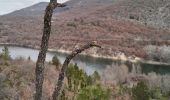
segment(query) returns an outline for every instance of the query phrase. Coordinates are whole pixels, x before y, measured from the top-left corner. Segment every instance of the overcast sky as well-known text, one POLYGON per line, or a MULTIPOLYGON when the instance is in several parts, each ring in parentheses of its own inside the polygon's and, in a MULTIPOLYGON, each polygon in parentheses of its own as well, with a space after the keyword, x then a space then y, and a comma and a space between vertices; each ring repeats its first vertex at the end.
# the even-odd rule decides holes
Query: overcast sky
MULTIPOLYGON (((11 12, 17 10, 27 7, 40 2, 48 2, 51 0, 0 0, 0 15, 6 14, 11 12)), ((62 3, 61 2, 69 1, 67 0, 58 0, 58 2, 62 3)))

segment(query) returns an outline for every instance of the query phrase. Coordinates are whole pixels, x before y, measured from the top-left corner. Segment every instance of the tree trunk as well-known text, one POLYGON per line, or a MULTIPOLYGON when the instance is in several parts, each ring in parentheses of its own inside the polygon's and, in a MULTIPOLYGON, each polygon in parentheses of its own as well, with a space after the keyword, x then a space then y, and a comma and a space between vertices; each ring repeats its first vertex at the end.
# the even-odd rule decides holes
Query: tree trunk
POLYGON ((44 62, 46 57, 46 53, 48 49, 48 43, 51 31, 51 20, 53 12, 53 10, 57 7, 64 7, 64 5, 60 4, 57 3, 57 0, 50 0, 50 2, 46 8, 44 18, 44 23, 43 34, 41 43, 41 47, 38 58, 36 64, 35 75, 36 73, 36 81, 35 85, 36 87, 36 91, 35 95, 34 100, 41 100, 42 94, 42 88, 44 77, 44 62))
POLYGON ((68 67, 69 62, 70 64, 71 58, 72 60, 75 56, 83 51, 92 47, 97 47, 102 48, 98 45, 97 44, 94 40, 93 42, 87 44, 78 49, 75 49, 70 55, 66 57, 66 60, 65 60, 59 75, 58 82, 56 85, 55 89, 52 96, 53 96, 53 100, 59 100, 60 94, 61 90, 62 92, 62 87, 65 74, 66 71, 68 67))

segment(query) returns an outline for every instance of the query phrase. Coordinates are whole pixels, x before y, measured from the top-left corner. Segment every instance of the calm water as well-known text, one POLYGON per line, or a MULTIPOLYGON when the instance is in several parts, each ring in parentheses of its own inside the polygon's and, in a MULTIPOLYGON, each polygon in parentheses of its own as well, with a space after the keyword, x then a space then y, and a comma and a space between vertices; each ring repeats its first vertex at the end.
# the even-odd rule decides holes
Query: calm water
MULTIPOLYGON (((89 74, 91 74, 95 71, 101 72, 108 66, 110 66, 116 64, 120 65, 123 64, 119 61, 114 61, 110 59, 96 58, 91 57, 87 56, 79 55, 73 59, 72 62, 72 63, 76 63, 89 74)), ((34 49, 27 48, 21 47, 12 46, 8 46, 9 51, 12 58, 14 59, 18 57, 23 57, 27 59, 29 57, 35 62, 36 62, 38 55, 39 51, 34 49)), ((160 65, 155 65, 143 64, 134 65, 141 67, 141 72, 146 74, 152 72, 154 72, 158 74, 170 74, 170 66, 160 65)), ((63 63, 67 55, 68 54, 63 53, 55 52, 57 53, 52 52, 48 52, 46 57, 46 61, 48 62, 52 60, 52 57, 56 54, 61 62, 62 63, 63 63)), ((125 65, 129 67, 129 73, 132 69, 133 64, 129 62, 124 62, 125 65)), ((2 50, 3 46, 0 46, 0 52, 2 52, 2 50)))
MULTIPOLYGON (((104 59, 97 59, 92 57, 82 56, 78 55, 80 56, 75 57, 72 61, 72 63, 76 63, 82 68, 89 74, 93 73, 95 71, 99 71, 99 72, 105 68, 107 66, 112 64, 112 60, 104 59)), ((27 59, 29 56, 35 63, 36 61, 38 56, 39 50, 32 49, 28 48, 18 47, 12 46, 8 46, 9 52, 10 52, 10 56, 14 59, 18 57, 22 57, 27 59)), ((46 57, 46 61, 48 62, 52 60, 52 57, 56 54, 58 57, 61 63, 63 63, 67 55, 68 54, 63 53, 55 52, 57 53, 52 52, 48 52, 46 57)), ((0 46, 0 52, 2 52, 2 48, 5 48, 2 46, 0 46)))

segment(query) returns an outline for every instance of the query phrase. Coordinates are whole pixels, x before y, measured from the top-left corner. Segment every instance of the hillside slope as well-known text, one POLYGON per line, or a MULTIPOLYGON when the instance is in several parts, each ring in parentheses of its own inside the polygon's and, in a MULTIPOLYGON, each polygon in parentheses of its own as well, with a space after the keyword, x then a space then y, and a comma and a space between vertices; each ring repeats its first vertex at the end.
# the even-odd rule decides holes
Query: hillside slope
MULTIPOLYGON (((141 57, 145 57, 145 52, 143 48, 148 45, 165 45, 163 44, 169 45, 170 36, 170 32, 167 30, 162 28, 158 28, 156 24, 151 25, 151 24, 148 25, 144 22, 148 22, 149 18, 153 20, 152 23, 157 23, 157 21, 163 21, 161 20, 155 20, 154 17, 142 17, 141 16, 139 20, 137 16, 131 16, 131 14, 139 14, 148 16, 153 14, 144 12, 148 10, 143 8, 150 6, 154 6, 155 10, 165 5, 161 4, 164 3, 168 4, 170 2, 167 0, 163 0, 162 2, 159 0, 141 0, 143 1, 137 0, 104 0, 106 1, 100 0, 74 0, 67 2, 67 7, 62 9, 66 9, 54 14, 52 22, 52 32, 50 40, 50 48, 58 49, 71 50, 78 44, 76 43, 83 44, 92 40, 96 40, 100 42, 104 49, 96 50, 94 49, 87 52, 90 54, 95 54, 109 56, 115 56, 115 52, 123 52, 126 56, 135 55, 141 57), (154 4, 152 5, 151 1, 157 2, 158 6, 154 4), (141 12, 138 11, 139 8, 142 9, 141 12)), ((0 17, 1 26, 3 29, 0 33, 0 41, 3 42, 22 44, 28 46, 39 47, 41 39, 42 34, 43 20, 43 13, 29 14, 32 16, 26 16, 26 14, 23 15, 19 13, 14 12, 14 13, 0 17), (37 14, 39 16, 34 16, 37 14)), ((169 27, 169 22, 162 20, 168 24, 157 24, 163 27, 169 27)), ((36 6, 33 8, 39 8, 36 10, 41 12, 41 8, 45 7, 45 2, 43 6, 36 6)), ((168 16, 168 10, 162 10, 167 14, 164 14, 168 16)), ((27 13, 28 12, 23 9, 23 12, 27 13)), ((31 7, 26 9, 32 9, 31 7)), ((158 17, 154 12, 154 15, 158 17)))
POLYGON ((120 16, 118 17, 123 18, 132 19, 141 22, 146 25, 149 25, 160 28, 169 28, 170 26, 170 8, 170 0, 127 0, 120 2, 117 6, 116 4, 117 10, 115 12, 116 16, 120 16))

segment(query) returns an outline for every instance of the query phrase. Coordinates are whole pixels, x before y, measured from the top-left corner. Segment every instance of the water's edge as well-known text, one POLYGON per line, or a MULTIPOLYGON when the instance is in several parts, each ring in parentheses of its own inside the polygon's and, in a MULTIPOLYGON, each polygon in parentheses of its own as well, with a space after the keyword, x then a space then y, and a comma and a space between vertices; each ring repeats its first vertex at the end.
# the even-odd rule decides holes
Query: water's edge
MULTIPOLYGON (((149 60, 145 60, 141 58, 137 57, 136 57, 133 59, 126 59, 119 57, 104 56, 94 55, 93 54, 91 55, 85 53, 82 53, 78 55, 93 57, 94 58, 109 59, 115 61, 117 60, 125 62, 127 61, 133 63, 140 63, 149 64, 153 65, 151 64, 156 65, 161 65, 170 66, 170 64, 168 63, 158 62, 149 60)), ((14 46, 27 48, 39 50, 41 49, 38 47, 36 47, 24 45, 12 43, 0 43, 0 46, 5 46, 3 45, 10 46, 14 46)), ((71 54, 71 51, 64 50, 60 49, 56 50, 57 49, 50 49, 52 48, 48 49, 48 52, 56 53, 56 52, 60 53, 71 54)))

